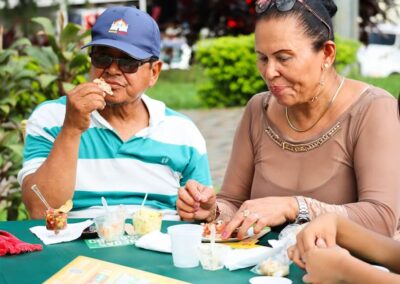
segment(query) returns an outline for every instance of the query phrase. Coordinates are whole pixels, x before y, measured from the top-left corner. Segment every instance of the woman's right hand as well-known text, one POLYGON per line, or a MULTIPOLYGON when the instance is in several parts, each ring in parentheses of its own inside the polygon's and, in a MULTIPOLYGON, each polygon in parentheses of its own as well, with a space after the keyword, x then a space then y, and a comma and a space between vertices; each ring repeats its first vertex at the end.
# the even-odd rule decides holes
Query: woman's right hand
POLYGON ((216 206, 216 195, 214 190, 197 182, 193 180, 189 180, 184 187, 179 189, 178 194, 178 199, 176 203, 178 213, 182 219, 186 221, 197 220, 205 220, 213 217, 212 214, 215 214, 216 206))

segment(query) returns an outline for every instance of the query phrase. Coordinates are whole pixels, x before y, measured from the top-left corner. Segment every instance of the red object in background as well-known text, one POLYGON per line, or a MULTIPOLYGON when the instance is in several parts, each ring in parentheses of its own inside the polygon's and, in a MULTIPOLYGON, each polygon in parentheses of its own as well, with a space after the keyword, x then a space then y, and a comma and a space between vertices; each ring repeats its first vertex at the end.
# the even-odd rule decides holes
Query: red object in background
POLYGON ((151 15, 153 19, 157 22, 159 22, 160 17, 162 10, 163 9, 159 6, 156 6, 152 8, 151 15))
POLYGON ((86 29, 91 29, 95 23, 100 14, 98 12, 94 12, 92 13, 86 14, 83 19, 84 21, 83 25, 85 28, 86 29))
POLYGON ((232 19, 229 19, 227 22, 227 27, 230 28, 236 28, 238 25, 236 21, 232 19))

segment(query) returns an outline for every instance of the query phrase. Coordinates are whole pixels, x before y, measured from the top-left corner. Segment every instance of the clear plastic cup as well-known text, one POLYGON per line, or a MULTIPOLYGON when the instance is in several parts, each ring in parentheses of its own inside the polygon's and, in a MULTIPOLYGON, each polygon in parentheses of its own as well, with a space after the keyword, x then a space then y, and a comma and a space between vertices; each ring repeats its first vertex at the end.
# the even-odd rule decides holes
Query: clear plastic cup
POLYGON ((159 231, 161 230, 162 220, 162 215, 161 211, 156 210, 144 207, 142 208, 141 208, 134 214, 133 219, 133 224, 135 232, 137 235, 142 236, 149 233, 153 231, 159 231))
POLYGON ((201 265, 204 270, 212 270, 212 271, 221 269, 224 267, 224 263, 230 249, 228 246, 221 244, 214 244, 213 248, 211 243, 202 243, 198 248, 198 252, 201 265))
POLYGON ((171 243, 173 262, 174 266, 181 268, 190 268, 198 266, 199 264, 198 248, 201 243, 203 228, 201 225, 189 224, 182 224, 168 227, 168 233, 171 238, 171 243))
POLYGON ((97 217, 94 220, 97 232, 100 238, 106 242, 116 241, 120 239, 124 233, 125 217, 123 214, 111 213, 106 215, 97 217))
POLYGON ((46 228, 47 230, 51 230, 55 232, 55 234, 58 234, 60 230, 66 229, 67 225, 67 213, 55 210, 56 209, 48 209, 50 210, 46 210, 46 216, 45 220, 46 228))

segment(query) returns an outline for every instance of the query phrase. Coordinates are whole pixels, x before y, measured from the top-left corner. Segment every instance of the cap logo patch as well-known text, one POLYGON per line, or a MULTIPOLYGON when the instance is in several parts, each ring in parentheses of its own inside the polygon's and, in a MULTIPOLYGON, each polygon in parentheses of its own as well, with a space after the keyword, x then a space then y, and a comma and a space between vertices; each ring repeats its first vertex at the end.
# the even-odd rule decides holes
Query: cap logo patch
POLYGON ((125 34, 129 33, 128 32, 128 25, 123 19, 119 19, 119 20, 114 21, 111 26, 109 30, 110 33, 125 34))

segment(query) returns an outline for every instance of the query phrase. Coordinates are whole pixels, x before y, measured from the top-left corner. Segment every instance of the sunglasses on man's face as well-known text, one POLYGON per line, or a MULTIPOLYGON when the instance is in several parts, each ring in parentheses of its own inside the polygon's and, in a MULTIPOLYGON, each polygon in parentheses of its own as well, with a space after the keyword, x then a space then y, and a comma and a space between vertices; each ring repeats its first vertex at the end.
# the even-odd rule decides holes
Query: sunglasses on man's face
POLYGON ((327 27, 330 37, 332 32, 330 27, 327 22, 322 19, 322 17, 317 14, 305 1, 305 0, 258 0, 256 3, 256 13, 260 14, 264 12, 275 5, 278 11, 284 12, 289 11, 293 8, 296 2, 297 1, 300 3, 310 12, 320 21, 327 27))
POLYGON ((126 58, 122 57, 121 58, 117 57, 113 57, 109 55, 105 54, 97 53, 92 53, 90 54, 91 60, 91 62, 94 67, 101 69, 105 69, 111 66, 111 65, 114 60, 117 64, 120 70, 125 73, 133 73, 137 72, 138 68, 145 63, 155 61, 150 58, 151 59, 142 60, 138 60, 133 58, 125 57, 126 58))

